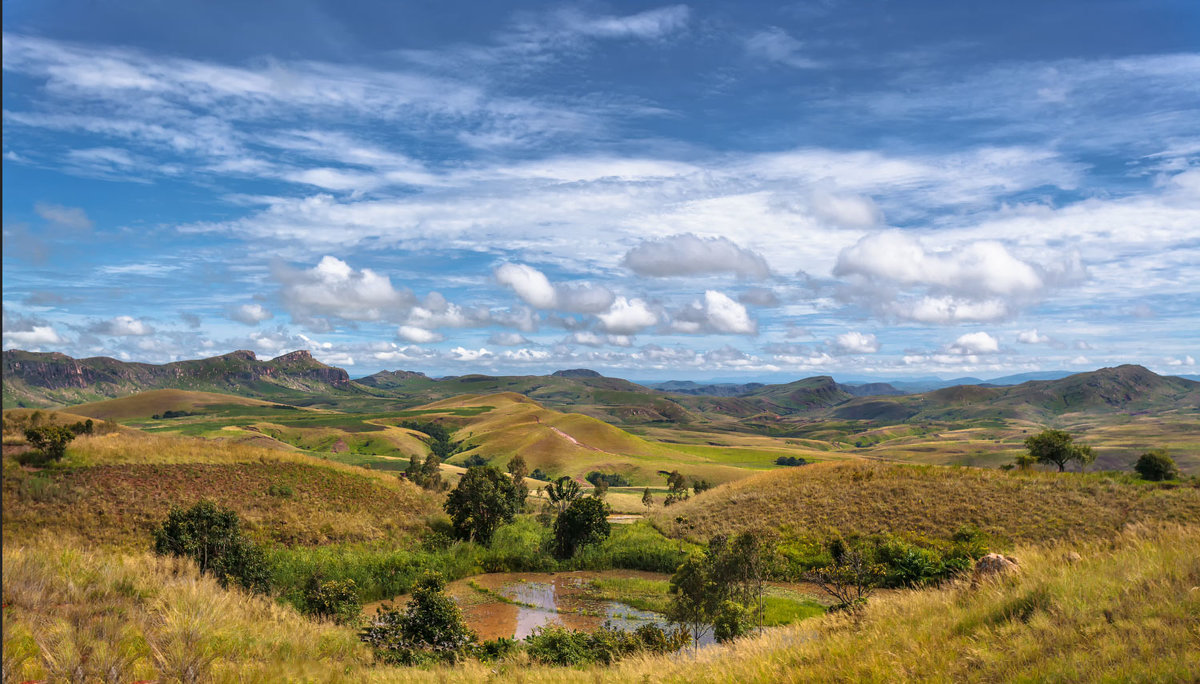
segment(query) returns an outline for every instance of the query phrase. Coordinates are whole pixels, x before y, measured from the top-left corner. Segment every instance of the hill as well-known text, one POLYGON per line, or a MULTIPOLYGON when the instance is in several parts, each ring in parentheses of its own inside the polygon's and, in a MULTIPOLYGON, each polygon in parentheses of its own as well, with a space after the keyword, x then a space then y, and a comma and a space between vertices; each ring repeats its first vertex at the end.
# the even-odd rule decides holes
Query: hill
POLYGON ((71 412, 93 418, 122 422, 134 419, 146 419, 166 414, 193 414, 201 412, 212 413, 225 409, 241 414, 249 413, 254 408, 273 410, 295 410, 293 407, 235 395, 172 389, 146 391, 125 397, 71 406, 71 412))
POLYGON ((690 523, 686 533, 706 540, 710 535, 763 527, 783 527, 819 534, 839 533, 844 534, 904 533, 946 538, 965 525, 973 525, 994 538, 1025 543, 1113 536, 1127 524, 1180 521, 1200 521, 1200 487, 1144 484, 1136 485, 1099 475, 1062 477, 1055 474, 842 461, 767 472, 710 490, 655 514, 656 524, 673 529, 677 518, 684 517, 690 523))
POLYGON ((363 388, 351 382, 346 371, 319 363, 306 351, 296 351, 262 362, 251 351, 239 351, 207 359, 182 361, 159 365, 125 362, 106 357, 77 359, 58 353, 42 353, 8 350, 3 352, 3 406, 58 406, 119 397, 147 390, 168 388, 216 392, 256 397, 296 396, 329 393, 361 392, 363 388))

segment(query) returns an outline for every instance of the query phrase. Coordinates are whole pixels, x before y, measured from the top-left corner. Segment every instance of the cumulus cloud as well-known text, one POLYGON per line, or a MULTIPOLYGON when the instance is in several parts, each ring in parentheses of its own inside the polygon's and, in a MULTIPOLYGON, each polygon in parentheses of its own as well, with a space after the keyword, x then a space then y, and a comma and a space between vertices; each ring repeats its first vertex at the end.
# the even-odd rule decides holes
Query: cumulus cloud
POLYGON ((810 208, 814 215, 831 224, 846 228, 869 228, 879 225, 883 219, 882 212, 872 199, 861 196, 821 192, 814 194, 810 201, 810 208))
POLYGON ((1044 344, 1050 342, 1051 338, 1049 336, 1041 334, 1035 329, 1032 330, 1019 332, 1017 338, 1018 342, 1025 344, 1044 344))
POLYGON ((647 327, 654 325, 659 321, 659 317, 649 306, 646 302, 639 298, 627 299, 622 296, 617 296, 607 312, 597 314, 597 318, 607 332, 618 334, 634 334, 647 327))
POLYGON ((1196 364, 1194 357, 1187 355, 1182 358, 1167 358, 1167 365, 1172 366, 1195 366, 1196 364))
POLYGON ((115 336, 143 336, 153 334, 155 331, 153 327, 141 320, 128 316, 118 316, 111 319, 94 323, 88 327, 88 331, 92 333, 115 336))
POLYGON ((247 303, 239 306, 230 311, 229 318, 235 321, 243 323, 247 325, 256 325, 261 322, 273 318, 274 314, 259 304, 255 303, 247 303))
POLYGON ((874 334, 866 334, 855 331, 851 331, 838 336, 834 342, 835 347, 841 352, 846 353, 853 353, 868 354, 877 352, 879 349, 879 344, 874 334))
POLYGON ((18 348, 37 349, 45 345, 58 345, 66 342, 51 325, 47 322, 13 313, 5 309, 3 313, 3 325, 2 329, 3 345, 4 349, 18 348))
POLYGON ((695 301, 674 314, 671 327, 674 331, 688 334, 707 333, 757 334, 757 322, 749 316, 745 307, 719 291, 707 290, 702 301, 695 301))
POLYGON ((444 336, 434 331, 419 327, 407 325, 398 327, 397 336, 407 341, 420 344, 439 342, 445 339, 444 336))
POLYGON ((744 278, 761 279, 770 276, 770 270, 764 258, 757 253, 743 248, 725 237, 703 238, 691 233, 686 233, 659 239, 646 241, 628 251, 621 263, 638 275, 654 277, 687 276, 732 273, 744 278))
POLYGON ((889 230, 868 235, 839 253, 833 275, 847 279, 841 296, 865 302, 882 312, 904 319, 930 323, 997 320, 1011 315, 1019 308, 1039 300, 1049 287, 1079 280, 1084 272, 1078 253, 1067 254, 1062 260, 1047 266, 1030 263, 1015 257, 1003 244, 993 241, 978 241, 940 251, 929 251, 918 239, 901 231, 889 230))
POLYGON ((496 268, 494 275, 498 282, 511 288, 524 302, 538 309, 560 310, 578 313, 596 313, 603 312, 611 306, 614 300, 614 295, 608 288, 588 283, 554 284, 539 270, 524 264, 506 263, 496 268))
POLYGON ((294 319, 302 324, 319 329, 328 327, 313 323, 319 318, 352 321, 402 320, 416 301, 411 292, 394 288, 389 278, 370 269, 355 270, 344 261, 332 256, 325 256, 314 268, 299 271, 284 267, 275 268, 275 277, 281 284, 281 297, 285 306, 294 319))
POLYGON ((999 351, 999 343, 997 339, 985 331, 963 334, 947 347, 947 352, 966 355, 971 354, 982 354, 995 353, 999 351))

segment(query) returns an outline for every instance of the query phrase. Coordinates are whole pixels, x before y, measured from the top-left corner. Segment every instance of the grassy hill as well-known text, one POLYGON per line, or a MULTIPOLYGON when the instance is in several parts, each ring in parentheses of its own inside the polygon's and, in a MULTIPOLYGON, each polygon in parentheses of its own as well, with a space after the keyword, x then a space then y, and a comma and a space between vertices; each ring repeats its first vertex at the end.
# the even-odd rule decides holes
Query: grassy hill
POLYGON ((138 419, 147 419, 170 412, 189 414, 226 412, 243 415, 257 408, 276 410, 290 410, 294 407, 235 395, 173 389, 147 391, 121 398, 75 405, 70 408, 73 413, 98 419, 122 422, 138 419))
POLYGON ((766 472, 725 485, 655 513, 654 518, 659 527, 705 540, 713 534, 765 527, 789 527, 795 531, 822 536, 833 533, 849 534, 904 533, 945 539, 965 525, 972 525, 996 539, 1025 543, 1113 536, 1127 524, 1200 521, 1200 485, 1140 484, 1101 475, 1002 472, 994 470, 841 461, 766 472), (682 528, 674 522, 681 516, 688 521, 682 528))

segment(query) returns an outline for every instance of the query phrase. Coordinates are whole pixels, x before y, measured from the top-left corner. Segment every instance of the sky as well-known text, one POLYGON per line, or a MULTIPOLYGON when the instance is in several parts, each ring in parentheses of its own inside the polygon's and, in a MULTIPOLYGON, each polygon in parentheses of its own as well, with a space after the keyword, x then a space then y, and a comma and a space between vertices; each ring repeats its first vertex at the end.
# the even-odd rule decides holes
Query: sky
POLYGON ((1086 370, 1134 362, 1166 374, 1200 374, 1200 2, 1173 0, 953 3, 912 0, 653 3, 313 2, 5 0, 3 7, 3 347, 159 363, 250 349, 265 359, 300 348, 356 377, 385 369, 457 374, 536 374, 579 366, 638 380, 737 378, 777 381, 830 373, 839 378, 988 377, 1038 370, 1086 370))

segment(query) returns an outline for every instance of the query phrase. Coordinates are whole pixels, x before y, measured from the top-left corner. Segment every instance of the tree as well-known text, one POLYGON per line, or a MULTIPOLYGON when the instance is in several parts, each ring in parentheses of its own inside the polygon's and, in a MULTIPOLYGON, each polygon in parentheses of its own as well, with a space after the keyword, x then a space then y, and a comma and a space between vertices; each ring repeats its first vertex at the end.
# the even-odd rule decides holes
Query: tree
POLYGON ((545 491, 551 503, 557 510, 561 514, 574 501, 581 496, 581 490, 579 484, 569 477, 564 476, 544 487, 545 491))
POLYGON ((1174 461, 1165 449, 1158 449, 1144 453, 1136 462, 1134 469, 1142 479, 1153 481, 1169 480, 1178 478, 1178 471, 1174 461))
POLYGON ((362 606, 356 584, 353 579, 337 580, 325 580, 321 573, 317 572, 310 576, 304 591, 305 612, 322 618, 331 619, 339 624, 350 625, 356 624, 361 616, 362 606))
POLYGON ((36 427, 32 427, 25 430, 25 436, 28 444, 41 454, 46 461, 56 461, 62 459, 65 455, 66 446, 76 437, 75 433, 68 428, 54 425, 43 425, 36 427))
POLYGON ((593 497, 599 499, 603 499, 607 494, 609 487, 609 482, 604 479, 600 479, 594 484, 593 491, 593 497))
POLYGON ((444 491, 448 485, 441 477, 440 468, 441 463, 440 458, 433 453, 429 453, 426 457, 422 465, 420 474, 421 482, 421 486, 426 489, 436 492, 444 491))
POLYGON ((507 470, 511 478, 519 493, 520 502, 519 509, 523 511, 528 495, 528 488, 524 480, 528 473, 526 463, 522 456, 518 454, 513 457, 507 464, 507 470))
POLYGON ((702 479, 697 479, 693 481, 692 486, 693 493, 697 495, 712 488, 712 484, 706 480, 702 479))
POLYGON ((699 640, 711 627, 722 603, 723 597, 713 581, 704 557, 693 553, 676 571, 670 581, 669 591, 671 596, 666 615, 671 621, 684 627, 692 636, 694 645, 698 645, 699 640))
POLYGON ((1039 463, 1057 465, 1059 472, 1063 472, 1067 464, 1072 461, 1078 461, 1082 467, 1094 461, 1095 457, 1090 446, 1074 444, 1073 439, 1067 432, 1056 430, 1046 430, 1036 435, 1030 436, 1025 441, 1025 445, 1032 457, 1039 463))
POLYGON ((202 573, 213 574, 224 587, 231 581, 251 591, 265 594, 269 591, 269 570, 262 550, 241 534, 239 517, 235 511, 219 506, 208 500, 202 500, 189 509, 172 506, 165 521, 153 531, 155 554, 190 558, 196 561, 202 573))
POLYGON ((417 581, 404 612, 397 611, 389 604, 384 604, 371 621, 359 634, 360 640, 370 645, 381 659, 395 664, 412 665, 435 661, 453 663, 463 657, 468 645, 475 641, 475 635, 466 625, 457 604, 443 593, 445 584, 438 573, 427 573, 417 581))
POLYGON ((668 476, 667 482, 668 486, 668 495, 663 503, 666 507, 682 501, 689 499, 687 483, 685 477, 676 470, 671 472, 668 476))
POLYGON ((477 541, 485 545, 489 543, 495 531, 500 525, 513 520, 520 505, 520 493, 511 479, 494 466, 476 466, 468 469, 454 489, 450 492, 444 505, 446 512, 450 515, 456 535, 462 539, 477 541))
POLYGON ((832 549, 834 558, 834 563, 822 568, 816 568, 807 572, 803 576, 805 580, 813 583, 839 602, 834 608, 846 610, 857 613, 883 578, 885 573, 882 567, 869 561, 858 549, 846 548, 837 539, 832 549))
POLYGON ((609 537, 611 529, 607 519, 611 508, 599 498, 590 497, 575 500, 559 515, 554 524, 554 542, 555 556, 560 559, 570 559, 580 547, 590 544, 600 543, 609 537))
POLYGON ((648 515, 653 505, 653 497, 649 487, 646 487, 644 490, 641 501, 647 510, 648 515))

